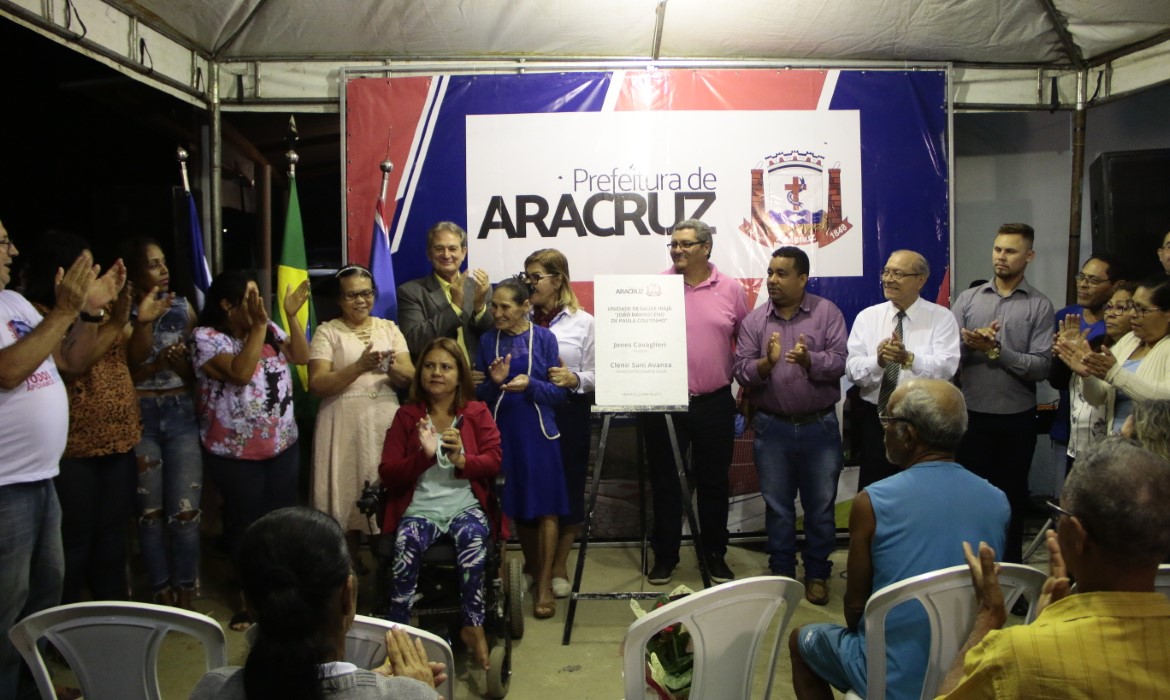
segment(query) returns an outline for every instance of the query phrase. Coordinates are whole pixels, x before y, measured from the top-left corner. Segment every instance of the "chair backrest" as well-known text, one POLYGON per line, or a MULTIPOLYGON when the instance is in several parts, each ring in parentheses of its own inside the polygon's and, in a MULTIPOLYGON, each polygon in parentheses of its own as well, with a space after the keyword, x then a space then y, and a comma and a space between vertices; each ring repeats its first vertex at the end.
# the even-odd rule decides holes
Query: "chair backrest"
POLYGON ((783 634, 804 591, 803 585, 790 578, 775 576, 759 576, 725 583, 687 596, 648 613, 630 625, 626 633, 624 656, 624 674, 625 696, 626 700, 642 700, 645 691, 646 643, 652 636, 667 626, 682 622, 690 634, 694 649, 694 666, 690 698, 707 698, 748 699, 751 695, 754 665, 760 646, 776 617, 777 621, 772 638, 772 652, 768 668, 766 697, 770 697, 777 655, 783 634))
POLYGON ((76 676, 85 698, 117 698, 121 700, 159 700, 161 696, 158 684, 157 663, 159 650, 166 633, 176 631, 195 637, 203 644, 205 664, 208 670, 226 665, 226 642, 223 630, 215 620, 199 613, 147 603, 100 601, 62 605, 32 614, 12 627, 8 635, 32 671, 43 699, 52 700, 56 697, 50 676, 37 646, 38 640, 45 638, 59 650, 76 676))
POLYGON ((448 643, 441 638, 427 631, 373 617, 357 615, 346 639, 346 661, 353 663, 360 668, 371 669, 378 667, 384 662, 387 653, 385 641, 386 632, 390 629, 396 627, 404 630, 412 637, 421 639, 430 661, 444 662, 447 667, 448 679, 436 689, 443 698, 454 700, 454 685, 452 679, 455 674, 454 654, 448 643))
POLYGON ((1164 594, 1170 597, 1170 564, 1161 564, 1158 569, 1155 580, 1155 590, 1164 594))
MULTIPOLYGON (((935 698, 937 690, 972 628, 978 608, 968 566, 960 565, 922 574, 887 586, 872 595, 866 605, 864 616, 867 644, 867 700, 880 700, 885 697, 886 677, 886 654, 885 623, 888 613, 900 604, 912 600, 918 600, 927 613, 931 634, 927 668, 921 698, 935 698)), ((1032 622, 1036 601, 1048 575, 1036 569, 1019 564, 1001 563, 998 578, 1007 610, 1011 608, 1020 595, 1026 595, 1029 605, 1026 621, 1032 622)))

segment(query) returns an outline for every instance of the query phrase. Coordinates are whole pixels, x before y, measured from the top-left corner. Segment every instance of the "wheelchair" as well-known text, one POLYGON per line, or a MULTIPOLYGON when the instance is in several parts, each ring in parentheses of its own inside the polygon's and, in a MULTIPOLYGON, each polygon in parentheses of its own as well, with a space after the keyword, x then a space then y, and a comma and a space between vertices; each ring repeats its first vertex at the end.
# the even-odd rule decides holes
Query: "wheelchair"
MULTIPOLYGON (((524 631, 522 600, 526 592, 521 559, 514 557, 506 559, 503 515, 493 490, 488 516, 491 534, 485 566, 484 583, 485 614, 484 631, 488 641, 490 669, 487 674, 486 697, 504 698, 509 690, 511 674, 512 640, 522 638, 524 631)), ((461 598, 454 540, 445 533, 424 552, 412 609, 412 624, 437 634, 450 642, 459 639, 458 630, 462 625, 461 598)), ((396 532, 384 532, 370 537, 370 547, 375 560, 376 616, 386 618, 395 550, 396 532)), ((384 492, 380 484, 366 483, 357 505, 361 513, 381 527, 384 508, 384 492)))

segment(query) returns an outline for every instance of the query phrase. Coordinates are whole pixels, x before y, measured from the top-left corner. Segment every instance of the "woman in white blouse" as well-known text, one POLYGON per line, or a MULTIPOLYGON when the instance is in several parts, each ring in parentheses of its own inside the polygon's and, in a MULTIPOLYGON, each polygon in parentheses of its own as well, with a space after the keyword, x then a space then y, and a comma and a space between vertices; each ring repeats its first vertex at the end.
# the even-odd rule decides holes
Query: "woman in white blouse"
POLYGON ((561 432, 560 442, 570 513, 560 518, 557 547, 553 562, 552 587, 554 595, 559 598, 567 597, 571 591, 567 568, 568 555, 584 517, 584 495, 591 440, 591 407, 594 402, 595 375, 594 338, 594 317, 582 308, 570 284, 569 265, 564 255, 556 249, 544 249, 533 252, 525 261, 524 277, 532 290, 533 324, 548 328, 557 338, 560 355, 560 366, 549 369, 549 381, 572 391, 569 400, 557 408, 556 420, 561 432))

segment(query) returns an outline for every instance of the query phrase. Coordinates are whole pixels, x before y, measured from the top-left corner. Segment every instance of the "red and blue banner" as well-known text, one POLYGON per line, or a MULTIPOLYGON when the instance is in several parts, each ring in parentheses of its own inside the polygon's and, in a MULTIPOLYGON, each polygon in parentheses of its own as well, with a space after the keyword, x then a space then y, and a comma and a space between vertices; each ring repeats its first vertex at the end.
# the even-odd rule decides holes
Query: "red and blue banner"
POLYGON ((385 208, 396 279, 405 281, 429 273, 424 232, 438 220, 453 220, 469 231, 469 266, 486 268, 494 281, 517 272, 530 251, 554 246, 568 255, 578 293, 591 308, 591 279, 598 272, 657 272, 670 265, 664 246, 671 225, 682 218, 701 218, 716 229, 713 262, 742 281, 753 305, 762 301, 760 291, 771 250, 782 245, 799 245, 809 253, 813 268, 809 289, 836 302, 850 322, 859 310, 882 300, 878 273, 891 251, 908 247, 925 255, 933 271, 922 296, 932 299, 949 295, 941 286, 950 256, 946 79, 944 71, 828 70, 757 70, 623 71, 510 75, 453 75, 350 80, 346 85, 348 251, 354 263, 371 250, 368 212, 377 203, 387 130, 396 135, 388 155, 395 164, 385 208))

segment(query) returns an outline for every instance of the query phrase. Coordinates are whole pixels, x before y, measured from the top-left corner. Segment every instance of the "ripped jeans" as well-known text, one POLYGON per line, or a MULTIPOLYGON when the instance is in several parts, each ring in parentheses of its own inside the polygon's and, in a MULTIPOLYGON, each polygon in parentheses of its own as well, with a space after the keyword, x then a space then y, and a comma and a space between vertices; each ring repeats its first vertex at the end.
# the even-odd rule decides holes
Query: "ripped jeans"
POLYGON ((194 589, 198 571, 199 553, 200 504, 203 482, 203 468, 200 442, 193 401, 189 394, 139 398, 143 427, 142 439, 135 449, 138 466, 137 501, 140 545, 153 591, 157 593, 169 587, 180 589, 194 589))

